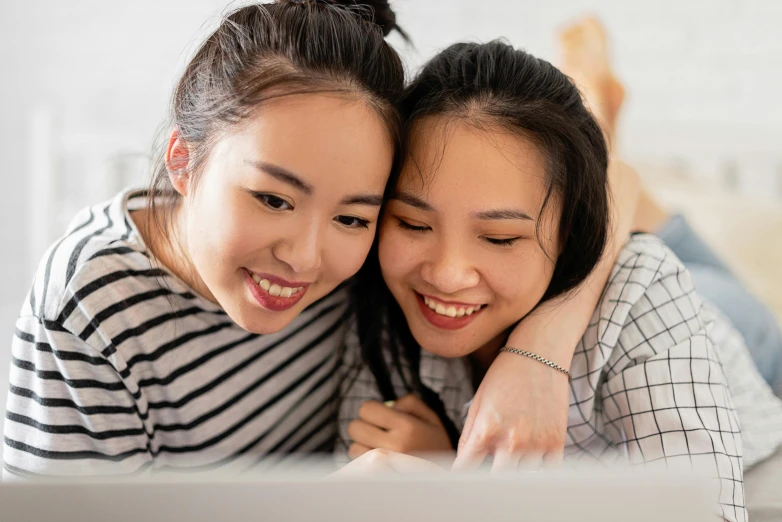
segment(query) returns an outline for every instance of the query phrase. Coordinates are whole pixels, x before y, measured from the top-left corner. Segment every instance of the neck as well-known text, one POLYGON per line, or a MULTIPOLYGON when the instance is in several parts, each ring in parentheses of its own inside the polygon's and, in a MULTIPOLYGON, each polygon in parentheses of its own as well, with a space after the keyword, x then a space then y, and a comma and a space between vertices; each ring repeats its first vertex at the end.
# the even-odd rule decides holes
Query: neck
POLYGON ((200 295, 211 301, 216 303, 215 299, 202 282, 186 253, 187 249, 182 239, 187 236, 181 232, 184 230, 184 222, 181 204, 174 204, 170 220, 161 226, 157 226, 151 213, 147 207, 130 213, 135 223, 154 259, 163 267, 181 280, 200 295))

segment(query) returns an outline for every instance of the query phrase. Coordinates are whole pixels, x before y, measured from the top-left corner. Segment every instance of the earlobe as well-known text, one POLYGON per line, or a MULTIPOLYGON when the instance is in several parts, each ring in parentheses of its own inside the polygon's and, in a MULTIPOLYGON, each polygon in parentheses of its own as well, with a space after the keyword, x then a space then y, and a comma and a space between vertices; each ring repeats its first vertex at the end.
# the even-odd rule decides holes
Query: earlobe
POLYGON ((171 133, 167 147, 165 156, 166 168, 173 188, 181 195, 186 196, 188 193, 190 178, 190 173, 188 169, 189 159, 189 148, 185 140, 181 138, 178 128, 174 128, 171 133))

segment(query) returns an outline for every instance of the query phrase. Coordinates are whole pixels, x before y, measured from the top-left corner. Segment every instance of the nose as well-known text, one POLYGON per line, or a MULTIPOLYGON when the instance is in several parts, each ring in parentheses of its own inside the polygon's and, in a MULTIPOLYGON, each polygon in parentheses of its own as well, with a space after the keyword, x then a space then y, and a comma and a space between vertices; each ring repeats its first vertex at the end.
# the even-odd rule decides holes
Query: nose
POLYGON ((428 283, 441 292, 448 294, 455 294, 463 290, 477 286, 480 280, 480 275, 468 253, 468 249, 457 241, 443 241, 434 246, 428 260, 423 264, 421 276, 428 283))
POLYGON ((306 274, 317 270, 321 265, 322 241, 322 230, 317 222, 311 222, 302 227, 297 227, 293 230, 282 240, 277 243, 273 249, 273 253, 276 258, 289 266, 296 274, 306 274))

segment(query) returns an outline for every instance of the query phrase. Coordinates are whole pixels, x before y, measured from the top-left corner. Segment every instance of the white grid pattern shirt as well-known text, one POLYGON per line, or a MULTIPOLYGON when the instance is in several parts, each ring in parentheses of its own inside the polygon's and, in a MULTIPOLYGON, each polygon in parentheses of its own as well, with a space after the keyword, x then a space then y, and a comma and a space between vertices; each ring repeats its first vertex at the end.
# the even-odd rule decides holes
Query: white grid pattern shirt
MULTIPOLYGON (((782 442, 782 404, 759 375, 742 340, 724 317, 718 316, 702 303, 684 266, 658 238, 646 234, 633 236, 620 254, 608 284, 573 358, 565 460, 619 461, 634 464, 694 469, 719 479, 719 512, 726 521, 746 521, 742 470, 770 455, 782 442)), ((440 395, 451 418, 461 430, 473 392, 469 370, 463 360, 440 358, 422 350, 420 369, 422 382, 440 395)), ((338 452, 345 452, 351 443, 346 428, 364 401, 381 398, 371 372, 357 361, 358 348, 355 333, 349 336, 346 362, 360 367, 354 377, 343 384, 338 452)), ((408 393, 398 375, 392 376, 398 395, 408 393)))

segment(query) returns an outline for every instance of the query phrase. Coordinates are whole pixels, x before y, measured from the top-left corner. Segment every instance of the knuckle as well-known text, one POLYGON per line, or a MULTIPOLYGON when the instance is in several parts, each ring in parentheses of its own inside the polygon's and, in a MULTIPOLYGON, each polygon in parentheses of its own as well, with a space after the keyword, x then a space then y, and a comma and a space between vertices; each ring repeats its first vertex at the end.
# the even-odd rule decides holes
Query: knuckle
POLYGON ((364 458, 371 464, 376 464, 384 462, 387 458, 387 453, 380 449, 372 449, 364 454, 364 458))
POLYGON ((388 449, 394 452, 399 453, 405 453, 409 451, 408 444, 403 440, 395 440, 391 442, 390 441, 388 449))
POLYGON ((358 457, 363 453, 361 448, 356 444, 354 443, 349 447, 348 452, 348 456, 350 459, 354 459, 358 457))
POLYGON ((349 423, 347 428, 347 432, 350 437, 355 440, 358 427, 359 426, 358 421, 354 420, 349 423))
POLYGON ((372 401, 365 401, 360 407, 358 411, 358 413, 359 417, 364 418, 367 414, 369 409, 371 409, 372 405, 372 401))

